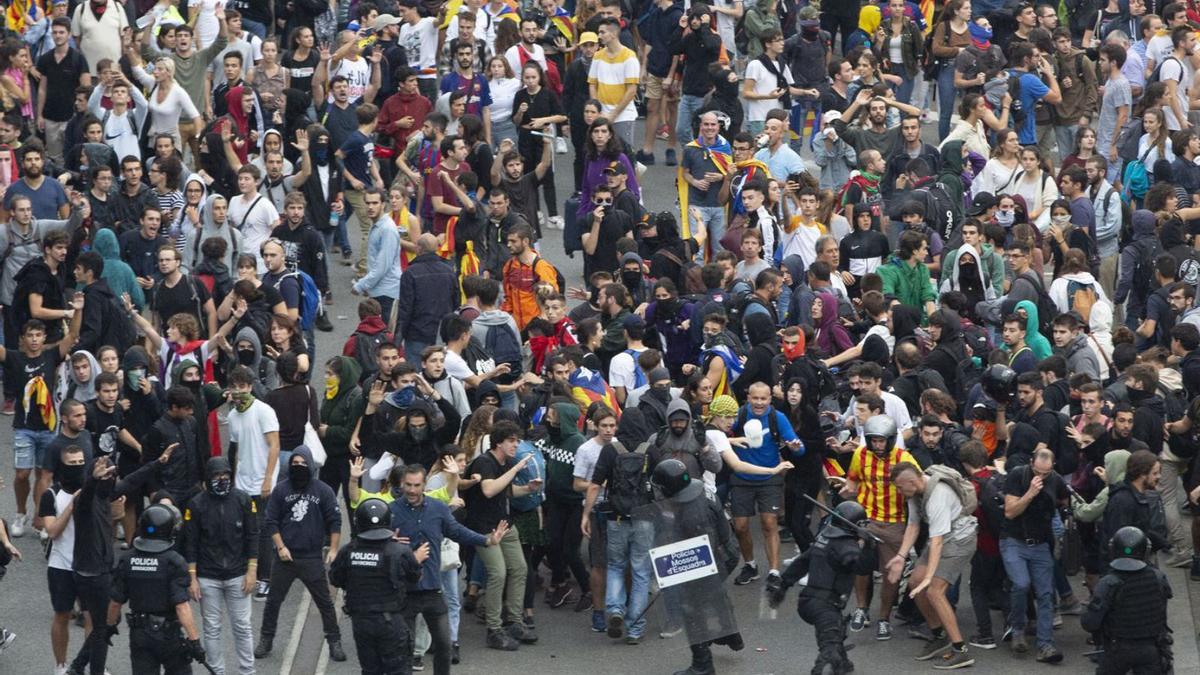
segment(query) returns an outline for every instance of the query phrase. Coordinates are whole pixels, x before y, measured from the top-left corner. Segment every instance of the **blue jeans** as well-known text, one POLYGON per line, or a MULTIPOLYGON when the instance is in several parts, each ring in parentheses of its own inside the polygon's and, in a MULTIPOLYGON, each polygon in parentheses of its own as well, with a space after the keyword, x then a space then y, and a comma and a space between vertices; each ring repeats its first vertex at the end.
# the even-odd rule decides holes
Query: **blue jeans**
POLYGON ((264 24, 247 18, 243 16, 241 20, 243 29, 259 37, 260 40, 267 38, 267 26, 264 24))
POLYGON ((683 94, 680 99, 678 107, 678 114, 676 126, 676 133, 680 147, 684 147, 695 138, 692 129, 694 116, 703 106, 705 98, 691 95, 683 94))
MULTIPOLYGON (((443 594, 447 607, 451 643, 457 643, 461 610, 461 595, 459 589, 459 568, 441 572, 441 581, 443 594)), ((484 576, 486 580, 486 570, 484 576)))
POLYGON ((347 236, 344 224, 344 219, 340 219, 337 227, 330 230, 323 230, 322 233, 326 249, 326 257, 328 261, 330 250, 334 244, 338 244, 344 255, 348 255, 353 251, 347 236))
POLYGON ((1031 585, 1036 597, 1037 621, 1037 644, 1039 648, 1053 645, 1054 581, 1054 561, 1049 542, 1032 545, 1006 537, 1000 540, 1000 547, 1006 573, 1011 582, 1009 624, 1015 632, 1023 631, 1026 624, 1027 598, 1031 585))
POLYGON ((610 520, 607 524, 607 565, 605 607, 606 614, 626 617, 626 631, 630 636, 639 637, 645 632, 645 619, 643 615, 648 603, 652 570, 650 565, 649 552, 653 538, 653 531, 650 521, 610 520), (632 587, 627 598, 625 584, 625 570, 628 565, 631 570, 632 587), (637 621, 634 625, 627 622, 636 617, 637 621))
MULTIPOLYGON (((410 363, 416 364, 420 364, 421 352, 430 344, 425 342, 409 339, 404 339, 404 348, 405 360, 410 363)), ((385 315, 385 322, 390 314, 391 305, 389 302, 389 314, 385 315)), ((375 298, 378 300, 382 300, 382 298, 375 298)))
MULTIPOLYGON (((725 207, 709 207, 695 206, 696 210, 700 213, 706 230, 708 246, 713 253, 721 250, 720 241, 727 228, 725 207)), ((697 251, 696 257, 697 263, 704 264, 704 251, 697 251)))
POLYGON ((954 85, 954 76, 955 70, 952 64, 945 64, 941 69, 937 81, 937 94, 939 113, 939 135, 943 138, 949 134, 951 129, 951 117, 954 111, 957 92, 954 85))
POLYGON ((907 77, 906 75, 899 75, 903 80, 900 85, 894 87, 894 91, 896 100, 902 103, 910 103, 915 84, 915 79, 907 77))
POLYGON ((55 437, 55 431, 39 431, 24 429, 15 429, 13 437, 14 459, 14 468, 22 470, 35 469, 41 469, 47 471, 52 471, 56 468, 49 463, 51 458, 46 456, 46 449, 55 437))
POLYGON ((797 138, 790 142, 790 146, 795 152, 800 153, 803 147, 804 134, 808 112, 812 112, 814 120, 809 140, 810 150, 821 128, 821 121, 822 109, 820 99, 795 98, 790 115, 790 121, 791 129, 797 134, 797 138))

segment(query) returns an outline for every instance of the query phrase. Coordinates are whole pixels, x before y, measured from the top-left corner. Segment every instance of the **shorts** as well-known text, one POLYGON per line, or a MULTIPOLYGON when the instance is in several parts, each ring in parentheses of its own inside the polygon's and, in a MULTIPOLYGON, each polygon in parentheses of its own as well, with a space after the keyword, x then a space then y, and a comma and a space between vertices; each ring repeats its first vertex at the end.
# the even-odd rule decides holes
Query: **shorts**
MULTIPOLYGON (((954 555, 948 555, 945 547, 934 574, 934 577, 942 579, 952 585, 958 580, 966 569, 970 566, 975 550, 974 541, 969 549, 961 545, 956 545, 954 555)), ((927 565, 930 547, 926 546, 925 550, 919 557, 917 565, 927 565)))
POLYGON ((886 573, 887 563, 898 554, 907 525, 906 523, 886 523, 879 521, 870 520, 866 527, 868 531, 881 539, 883 543, 877 544, 877 552, 879 557, 878 570, 882 573, 886 573))
POLYGON ((589 537, 588 548, 590 566, 594 569, 603 569, 607 567, 607 538, 606 534, 607 518, 594 512, 591 515, 591 536, 589 537))
POLYGON ((14 459, 14 468, 20 470, 27 470, 43 467, 46 461, 46 450, 56 434, 50 431, 39 431, 24 429, 15 429, 13 435, 14 459))
POLYGON ((730 506, 731 514, 734 518, 754 516, 756 514, 766 514, 778 516, 782 513, 784 500, 783 495, 783 488, 782 484, 762 485, 735 484, 730 487, 730 506))
POLYGON ((672 95, 667 95, 666 83, 668 82, 665 78, 647 74, 644 79, 645 91, 645 96, 647 99, 658 100, 667 99, 665 100, 675 101, 679 100, 680 95, 678 90, 672 95))
POLYGON ((52 608, 55 613, 64 613, 72 611, 78 596, 73 571, 47 567, 47 575, 50 599, 52 608))

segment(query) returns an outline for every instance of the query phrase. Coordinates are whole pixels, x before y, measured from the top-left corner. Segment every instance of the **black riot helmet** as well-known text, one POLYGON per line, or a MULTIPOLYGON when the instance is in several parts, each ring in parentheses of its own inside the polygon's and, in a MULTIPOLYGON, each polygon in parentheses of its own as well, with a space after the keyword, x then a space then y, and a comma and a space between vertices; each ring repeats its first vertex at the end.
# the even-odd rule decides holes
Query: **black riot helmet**
POLYGON ((1113 536, 1109 544, 1112 560, 1110 565, 1114 570, 1126 572, 1134 572, 1143 569, 1146 565, 1145 560, 1149 543, 1147 537, 1138 527, 1126 526, 1119 529, 1113 536))
POLYGON ((164 504, 155 504, 148 507, 138 519, 138 534, 133 543, 135 548, 139 551, 150 553, 159 553, 170 549, 173 545, 178 522, 178 511, 164 504))
POLYGON ((985 394, 1000 404, 1006 404, 1011 401, 1016 391, 1017 374, 1013 369, 1001 364, 993 364, 987 368, 981 376, 980 381, 981 387, 985 394))
POLYGON ((848 500, 842 502, 835 507, 835 512, 840 518, 835 517, 831 519, 831 524, 847 532, 856 533, 851 524, 858 524, 866 520, 866 513, 864 508, 857 500, 848 500))
POLYGON ((668 459, 661 462, 655 467, 651 480, 653 486, 659 490, 664 498, 674 497, 693 481, 685 465, 677 459, 668 459))
POLYGON ((354 516, 358 537, 367 540, 382 540, 391 538, 393 534, 390 526, 391 520, 390 510, 386 502, 377 498, 371 498, 364 501, 356 508, 354 516))

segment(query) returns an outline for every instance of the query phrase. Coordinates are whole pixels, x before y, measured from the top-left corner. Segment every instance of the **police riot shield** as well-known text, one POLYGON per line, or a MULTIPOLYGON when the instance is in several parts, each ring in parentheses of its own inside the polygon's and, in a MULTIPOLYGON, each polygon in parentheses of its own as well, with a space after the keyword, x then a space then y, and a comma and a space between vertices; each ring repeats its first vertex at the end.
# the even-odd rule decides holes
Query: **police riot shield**
MULTIPOLYGON (((663 625, 684 629, 690 645, 712 641, 738 632, 734 611, 723 583, 727 575, 725 555, 721 549, 719 536, 707 515, 708 506, 703 491, 699 490, 689 499, 662 499, 634 511, 634 520, 648 522, 653 529, 653 542, 650 551, 650 561, 661 596, 659 616, 666 616, 663 625)), ((687 497, 682 493, 676 497, 687 497)))

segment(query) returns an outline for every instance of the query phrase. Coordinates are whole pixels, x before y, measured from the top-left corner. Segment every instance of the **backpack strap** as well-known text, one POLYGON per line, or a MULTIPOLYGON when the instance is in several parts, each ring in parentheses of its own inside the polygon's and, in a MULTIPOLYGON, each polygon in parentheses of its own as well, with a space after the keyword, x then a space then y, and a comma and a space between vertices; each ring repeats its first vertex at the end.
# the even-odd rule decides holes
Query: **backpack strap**
POLYGON ((257 205, 264 197, 260 193, 252 203, 245 213, 238 227, 239 231, 243 229, 247 221, 249 216, 253 211, 257 205))

